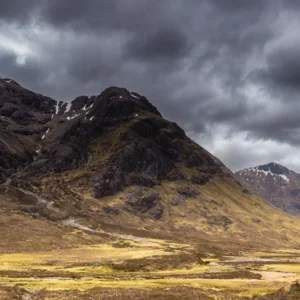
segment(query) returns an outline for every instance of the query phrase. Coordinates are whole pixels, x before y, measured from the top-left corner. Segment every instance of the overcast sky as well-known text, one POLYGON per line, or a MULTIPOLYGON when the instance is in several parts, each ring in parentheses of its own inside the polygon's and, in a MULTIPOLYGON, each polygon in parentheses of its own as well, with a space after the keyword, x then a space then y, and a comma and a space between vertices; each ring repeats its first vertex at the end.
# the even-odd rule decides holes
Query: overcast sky
POLYGON ((0 75, 14 79, 27 88, 59 100, 69 101, 80 95, 98 94, 105 88, 112 85, 121 86, 144 95, 160 110, 164 117, 176 122, 186 130, 187 134, 219 158, 230 168, 235 171, 242 168, 275 161, 300 172, 300 1, 293 0, 113 0, 0 0, 0 75))

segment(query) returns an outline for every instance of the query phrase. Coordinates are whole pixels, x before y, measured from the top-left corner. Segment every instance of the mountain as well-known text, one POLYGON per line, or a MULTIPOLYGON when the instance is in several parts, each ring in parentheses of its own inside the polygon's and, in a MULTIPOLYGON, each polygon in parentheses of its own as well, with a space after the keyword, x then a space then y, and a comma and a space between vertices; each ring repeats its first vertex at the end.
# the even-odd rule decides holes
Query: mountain
MULTIPOLYGON (((165 119, 158 110, 143 96, 123 88, 111 87, 94 96, 81 96, 69 102, 58 101, 30 91, 10 78, 0 78, 0 299, 7 299, 184 299, 246 299, 260 293, 275 292, 278 288, 289 285, 298 275, 299 239, 300 219, 285 213, 257 194, 242 176, 238 178, 215 157, 188 137, 178 125, 165 119)), ((276 178, 280 186, 286 186, 296 180, 296 174, 276 165, 249 172, 276 178)), ((288 293, 281 290, 269 296, 285 299, 295 295, 296 283, 288 293)))
POLYGON ((239 179, 245 181, 260 195, 277 207, 291 214, 300 216, 300 174, 297 173, 277 163, 272 162, 267 164, 242 170, 235 173, 239 179))
MULTIPOLYGON (((96 96, 79 96, 71 102, 57 101, 26 89, 13 80, 1 77, 0 82, 0 217, 5 219, 7 231, 2 238, 4 244, 12 251, 17 247, 22 248, 29 232, 37 238, 29 246, 38 249, 45 247, 66 247, 69 242, 73 244, 90 242, 91 237, 83 236, 71 241, 57 239, 70 227, 83 228, 90 233, 101 232, 106 234, 119 233, 146 236, 161 236, 183 241, 190 240, 205 241, 205 245, 220 243, 229 247, 243 243, 273 246, 289 243, 298 244, 296 236, 300 228, 300 223, 287 216, 244 187, 220 161, 190 139, 178 125, 163 118, 159 111, 143 96, 123 88, 111 87, 96 96), (43 229, 39 232, 31 230, 37 226, 43 229), (16 229, 15 223, 24 224, 16 229)), ((277 178, 280 185, 287 185, 285 174, 277 178)), ((261 170, 262 175, 271 171, 261 170)))

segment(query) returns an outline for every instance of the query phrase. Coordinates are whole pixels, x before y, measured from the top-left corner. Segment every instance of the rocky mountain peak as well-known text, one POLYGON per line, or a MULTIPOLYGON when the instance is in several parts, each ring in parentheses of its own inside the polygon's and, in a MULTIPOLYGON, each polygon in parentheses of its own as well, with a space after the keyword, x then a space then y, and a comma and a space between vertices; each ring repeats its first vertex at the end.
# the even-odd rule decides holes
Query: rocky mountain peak
POLYGON ((143 111, 155 114, 161 116, 156 107, 151 104, 145 97, 134 92, 130 92, 126 89, 117 87, 111 87, 106 89, 98 95, 88 96, 83 95, 75 98, 74 100, 69 102, 55 101, 51 110, 53 115, 58 115, 67 120, 70 120, 86 114, 86 118, 101 118, 105 117, 109 118, 128 117, 134 113, 138 113, 143 111))
POLYGON ((236 172, 236 176, 242 181, 248 184, 259 194, 276 206, 292 214, 300 214, 300 174, 290 170, 288 168, 277 163, 272 162, 267 164, 249 168, 236 172))
POLYGON ((133 113, 137 113, 143 111, 147 111, 155 114, 161 116, 159 112, 156 107, 151 104, 146 97, 140 95, 134 92, 129 92, 127 89, 115 87, 111 87, 106 89, 99 95, 95 99, 95 107, 99 109, 100 114, 103 116, 108 116, 112 117, 125 116, 133 113))
MULTIPOLYGON (((289 169, 277 163, 272 162, 264 165, 260 165, 255 167, 247 168, 237 172, 239 175, 248 176, 248 177, 252 175, 254 176, 258 176, 259 178, 269 176, 267 177, 271 177, 280 181, 282 179, 287 182, 289 182, 289 175, 290 175, 295 172, 289 170, 289 169)), ((250 179, 246 178, 247 182, 250 179)))
POLYGON ((263 165, 260 165, 256 167, 258 170, 262 170, 263 171, 268 172, 279 175, 289 175, 290 171, 289 169, 277 163, 273 162, 263 165))
POLYGON ((9 78, 4 78, 0 76, 0 86, 3 87, 5 85, 11 85, 20 86, 20 84, 13 80, 9 78))
POLYGON ((0 150, 2 155, 0 159, 0 165, 5 166, 9 164, 10 168, 4 168, 1 174, 3 182, 13 174, 22 170, 22 176, 35 176, 52 172, 61 172, 89 167, 89 184, 93 186, 94 192, 97 197, 113 194, 126 186, 135 185, 152 186, 164 179, 174 180, 187 179, 194 183, 205 183, 217 173, 222 173, 219 165, 209 153, 189 139, 178 125, 164 119, 155 106, 150 103, 146 97, 119 87, 109 87, 97 96, 80 96, 69 102, 58 101, 30 91, 20 86, 8 86, 5 83, 0 96, 0 150))

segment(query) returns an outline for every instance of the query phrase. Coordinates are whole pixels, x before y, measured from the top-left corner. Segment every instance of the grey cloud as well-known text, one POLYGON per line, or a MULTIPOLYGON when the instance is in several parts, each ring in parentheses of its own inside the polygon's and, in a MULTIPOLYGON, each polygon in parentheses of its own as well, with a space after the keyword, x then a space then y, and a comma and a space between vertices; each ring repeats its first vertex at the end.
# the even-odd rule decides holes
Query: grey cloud
POLYGON ((177 29, 177 30, 170 28, 162 28, 152 33, 146 34, 141 33, 137 35, 128 43, 126 50, 132 59, 137 59, 147 61, 154 61, 158 60, 160 63, 164 63, 165 60, 171 60, 184 57, 187 53, 189 43, 188 38, 184 33, 177 29))
POLYGON ((273 50, 266 58, 267 62, 267 67, 263 69, 257 71, 253 76, 257 76, 256 80, 263 80, 272 85, 276 88, 279 86, 279 88, 290 88, 300 90, 300 64, 299 57, 300 45, 300 41, 295 41, 287 45, 282 45, 278 48, 273 50))
POLYGON ((44 0, 38 1, 40 0, 28 0, 24 1, 16 0, 10 0, 8 1, 4 0, 0 0, 0 20, 6 20, 16 22, 25 22, 32 17, 39 8, 39 6, 44 0))
POLYGON ((16 63, 17 57, 13 54, 6 54, 1 56, 0 57, 0 75, 4 77, 13 78, 17 81, 21 81, 24 86, 31 86, 35 87, 35 90, 38 90, 38 87, 41 83, 41 79, 48 75, 40 67, 36 62, 32 61, 28 61, 27 64, 21 65, 16 63), (37 83, 35 86, 35 82, 37 83))
POLYGON ((263 117, 255 122, 255 118, 249 122, 247 122, 243 125, 245 130, 249 131, 249 136, 256 138, 261 138, 267 140, 272 140, 280 142, 285 142, 291 145, 300 146, 300 128, 299 111, 299 107, 293 111, 292 109, 286 111, 282 111, 281 115, 269 116, 266 115, 263 120, 263 117))
MULTIPOLYGON (((287 157, 293 157, 295 148, 287 148, 278 144, 270 144, 260 141, 251 145, 251 143, 240 143, 232 141, 233 142, 223 145, 221 153, 218 157, 229 165, 234 172, 240 170, 244 168, 255 166, 272 162, 280 162, 287 157), (254 149, 258 147, 260 149, 254 149)), ((300 171, 300 163, 295 167, 300 171)))
MULTIPOLYGON (((206 141, 205 136, 213 139, 220 132, 214 132, 215 128, 223 128, 222 142, 233 139, 235 134, 243 132, 254 141, 278 141, 293 145, 300 145, 298 133, 300 123, 297 118, 300 108, 288 104, 299 99, 300 66, 297 56, 300 39, 280 39, 289 32, 289 25, 279 23, 281 16, 295 18, 300 9, 298 1, 271 0, 262 1, 230 0, 164 0, 158 1, 136 0, 70 1, 64 0, 20 1, 1 1, 0 22, 7 25, 14 24, 11 32, 3 37, 0 32, 0 59, 0 75, 13 78, 29 88, 61 100, 70 100, 81 94, 97 94, 109 85, 120 85, 144 95, 155 104, 166 118, 173 120, 193 134, 201 134, 203 139, 199 142, 210 149, 210 144, 206 141), (14 42, 13 47, 26 46, 31 51, 24 64, 16 64, 16 50, 1 45, 1 38, 6 42, 14 42), (269 97, 248 93, 247 86, 254 86, 268 91, 269 97)), ((218 148, 216 155, 235 168, 247 163, 241 159, 231 160, 229 154, 240 150, 231 148, 227 156, 222 148, 218 148)), ((260 155, 253 151, 253 161, 260 155)), ((240 138, 240 146, 244 138, 240 138)))
POLYGON ((112 23, 107 21, 114 16, 113 15, 116 11, 117 3, 120 2, 115 0, 107 1, 89 1, 73 0, 71 4, 70 1, 66 0, 54 1, 50 0, 46 0, 41 10, 40 19, 50 23, 58 28, 66 26, 70 28, 74 28, 78 30, 83 29, 89 28, 98 30, 100 26, 106 27, 106 24, 112 23))
POLYGON ((83 83, 93 82, 97 81, 99 82, 104 80, 102 79, 108 78, 112 76, 119 71, 122 65, 122 52, 119 48, 115 40, 111 40, 110 38, 104 38, 97 41, 91 41, 89 45, 77 45, 73 51, 72 56, 69 62, 69 66, 67 63, 67 72, 69 76, 74 78, 83 83))
POLYGON ((136 31, 154 28, 158 25, 163 23, 165 24, 170 23, 170 19, 172 19, 172 15, 166 16, 171 10, 174 3, 166 0, 148 2, 147 0, 134 1, 136 0, 109 0, 97 1, 91 0, 87 1, 73 0, 71 6, 69 0, 46 0, 40 13, 40 19, 45 21, 58 28, 72 28, 79 32, 85 31, 102 32, 108 30, 112 32, 119 31, 136 31))
MULTIPOLYGON (((270 1, 266 0, 267 1, 254 0, 250 1, 246 0, 239 0, 241 1, 233 0, 229 0, 225 1, 219 0, 212 0, 212 4, 213 2, 219 9, 234 13, 239 12, 249 11, 252 10, 256 11, 258 10, 260 11, 266 8, 267 4, 270 4, 270 1)), ((274 6, 274 1, 273 4, 274 6)))

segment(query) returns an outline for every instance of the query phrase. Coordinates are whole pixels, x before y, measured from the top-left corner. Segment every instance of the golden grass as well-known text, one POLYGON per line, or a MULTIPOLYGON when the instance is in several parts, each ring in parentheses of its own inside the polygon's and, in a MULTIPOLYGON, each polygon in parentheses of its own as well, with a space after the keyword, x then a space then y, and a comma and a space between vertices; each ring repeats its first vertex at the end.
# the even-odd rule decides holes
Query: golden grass
MULTIPOLYGON (((30 253, 0 255, 0 286, 12 286, 17 285, 22 288, 33 290, 40 290, 57 291, 70 290, 86 291, 96 288, 123 289, 164 289, 181 287, 201 289, 208 295, 215 290, 220 300, 224 299, 222 295, 249 296, 273 292, 282 287, 287 288, 296 278, 300 278, 300 274, 295 278, 284 278, 273 280, 243 279, 210 279, 186 277, 190 275, 215 273, 228 271, 232 272, 244 269, 244 265, 235 264, 235 265, 222 264, 222 260, 206 254, 205 265, 192 264, 187 267, 147 272, 139 271, 135 272, 115 271, 106 262, 122 263, 129 259, 137 259, 164 255, 175 254, 166 250, 169 244, 165 241, 152 240, 157 242, 158 248, 153 248, 141 243, 138 247, 128 247, 116 248, 111 243, 75 248, 64 251, 60 250, 30 253), (20 275, 15 277, 3 276, 6 271, 20 271, 28 273, 27 277, 20 275), (33 277, 36 270, 44 270, 58 275, 39 277, 33 277), (211 265, 208 263, 216 263, 211 265)), ((300 265, 284 264, 266 264, 259 268, 262 272, 268 271, 300 273, 300 265)), ((254 257, 253 253, 258 257, 258 252, 249 251, 244 257, 254 257)), ((249 269, 254 271, 259 269, 255 264, 249 269)), ((261 256, 265 257, 269 253, 260 252, 261 256)), ((176 250, 178 254, 187 249, 176 250)), ((290 253, 291 258, 296 253, 290 253)))
MULTIPOLYGON (((133 228, 150 232, 153 236, 157 234, 172 235, 179 241, 183 241, 191 236, 196 237, 207 238, 212 242, 226 240, 234 243, 250 245, 254 247, 271 247, 275 248, 292 247, 299 244, 298 232, 300 231, 300 223, 299 219, 289 216, 270 205, 253 193, 244 193, 242 187, 238 186, 232 178, 214 178, 204 185, 193 185, 185 180, 173 182, 169 181, 162 181, 160 185, 153 187, 160 194, 164 209, 164 214, 158 222, 146 215, 134 215, 124 209, 125 200, 129 194, 138 188, 134 186, 128 187, 112 196, 105 197, 100 201, 94 198, 90 184, 83 184, 76 188, 72 186, 72 181, 82 176, 85 180, 85 172, 91 172, 85 168, 74 171, 62 173, 56 176, 64 183, 61 189, 68 187, 70 191, 82 198, 88 215, 90 211, 103 213, 103 206, 116 206, 121 212, 120 214, 105 216, 101 219, 95 219, 95 213, 90 219, 96 223, 107 222, 111 224, 120 224, 120 231, 129 231, 133 228), (177 189, 182 186, 193 186, 199 193, 198 198, 187 198, 185 203, 177 206, 170 205, 171 198, 179 195, 177 189), (173 229, 178 229, 175 235, 173 229), (226 226, 226 220, 230 222, 226 226)), ((108 158, 100 153, 104 152, 109 155, 109 151, 113 148, 112 144, 118 144, 119 136, 124 129, 121 125, 118 130, 112 132, 99 140, 95 140, 91 147, 98 165, 97 156, 101 160, 108 158)), ((184 172, 190 172, 191 177, 195 171, 179 165, 178 168, 184 169, 184 172)), ((57 185, 50 177, 50 182, 55 189, 57 185)), ((89 224, 89 219, 85 220, 89 224)))
POLYGON ((109 244, 98 244, 100 245, 88 246, 84 246, 76 248, 64 250, 57 250, 44 252, 26 253, 0 255, 0 270, 19 271, 28 271, 36 269, 47 270, 63 270, 65 266, 75 264, 99 263, 123 261, 127 259, 136 259, 155 256, 156 255, 169 255, 173 253, 169 252, 166 252, 162 249, 152 249, 151 247, 137 248, 116 248, 109 244))
POLYGON ((295 273, 300 274, 300 264, 291 264, 285 263, 287 264, 266 264, 259 269, 261 270, 268 271, 272 271, 288 273, 295 273))
POLYGON ((269 281, 233 279, 229 280, 217 279, 176 279, 137 280, 121 280, 115 281, 105 280, 101 280, 94 278, 73 279, 53 278, 38 279, 34 278, 8 278, 2 277, 0 280, 1 285, 17 285, 24 288, 31 289, 64 290, 86 290, 97 287, 106 288, 138 288, 142 289, 151 288, 157 288, 178 287, 183 286, 210 290, 210 289, 222 291, 238 291, 238 294, 251 296, 252 295, 270 292, 278 290, 278 286, 287 287, 291 284, 286 281, 269 281))

